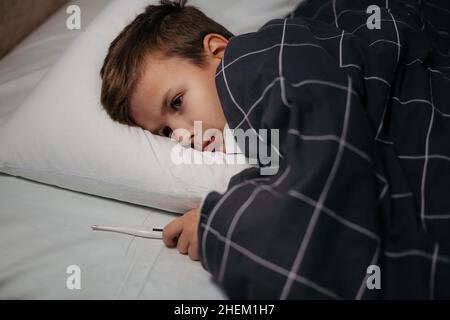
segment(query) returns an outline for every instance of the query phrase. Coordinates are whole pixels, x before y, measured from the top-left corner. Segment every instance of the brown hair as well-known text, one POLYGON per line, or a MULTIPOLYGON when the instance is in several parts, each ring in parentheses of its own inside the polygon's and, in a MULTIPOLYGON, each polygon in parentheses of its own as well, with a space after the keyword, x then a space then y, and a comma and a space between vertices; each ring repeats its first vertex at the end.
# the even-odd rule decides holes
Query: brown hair
POLYGON ((204 66, 206 61, 203 46, 203 38, 210 33, 217 33, 229 39, 234 35, 221 25, 209 18, 194 6, 186 6, 186 0, 171 1, 167 0, 161 0, 160 5, 150 5, 146 7, 145 11, 137 16, 115 39, 111 44, 100 73, 102 79, 101 102, 106 111, 113 120, 132 126, 137 126, 130 115, 129 104, 129 96, 140 76, 143 71, 142 67, 144 59, 152 52, 162 53, 164 57, 179 57, 187 59, 199 66, 204 66))

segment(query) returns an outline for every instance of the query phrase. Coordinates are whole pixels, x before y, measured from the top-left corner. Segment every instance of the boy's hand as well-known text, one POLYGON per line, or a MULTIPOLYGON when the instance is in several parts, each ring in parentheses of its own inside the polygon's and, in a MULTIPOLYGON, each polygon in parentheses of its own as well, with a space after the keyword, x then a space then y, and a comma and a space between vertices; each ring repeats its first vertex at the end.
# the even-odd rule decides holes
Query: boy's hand
POLYGON ((163 240, 166 246, 171 247, 177 246, 177 248, 182 255, 187 253, 192 260, 199 260, 198 245, 198 239, 197 232, 199 220, 199 209, 195 208, 187 212, 182 216, 175 219, 164 227, 162 235, 163 236, 163 240))

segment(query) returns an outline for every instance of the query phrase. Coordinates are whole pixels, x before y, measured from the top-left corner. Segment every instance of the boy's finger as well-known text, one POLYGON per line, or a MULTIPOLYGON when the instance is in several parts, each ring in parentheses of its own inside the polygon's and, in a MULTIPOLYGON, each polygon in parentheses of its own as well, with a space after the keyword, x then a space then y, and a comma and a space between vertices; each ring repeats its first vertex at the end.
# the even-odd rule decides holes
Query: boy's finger
POLYGON ((195 261, 199 260, 198 246, 196 242, 197 241, 192 241, 194 242, 190 242, 188 252, 188 256, 189 254, 190 259, 195 261))
POLYGON ((163 238, 163 242, 164 242, 166 246, 171 247, 175 246, 177 243, 177 239, 181 232, 182 232, 183 226, 181 219, 177 218, 172 221, 163 228, 162 236, 163 238))
POLYGON ((189 244, 189 240, 185 233, 182 233, 179 238, 178 240, 177 247, 178 251, 182 254, 186 254, 188 251, 189 244))

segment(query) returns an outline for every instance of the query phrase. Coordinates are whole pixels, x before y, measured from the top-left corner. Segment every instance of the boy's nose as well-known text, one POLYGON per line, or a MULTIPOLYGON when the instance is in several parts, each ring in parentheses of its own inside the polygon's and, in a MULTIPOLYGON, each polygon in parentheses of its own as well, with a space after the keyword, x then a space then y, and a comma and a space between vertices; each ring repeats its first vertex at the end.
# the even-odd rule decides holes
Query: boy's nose
POLYGON ((190 137, 184 137, 182 136, 178 137, 178 143, 185 145, 187 145, 189 141, 187 141, 188 140, 190 139, 191 148, 194 144, 194 137, 193 133, 190 137), (184 139, 185 138, 186 138, 186 140, 185 142, 184 139))
POLYGON ((183 145, 189 145, 189 143, 192 145, 194 141, 194 134, 192 134, 184 130, 182 131, 184 132, 179 132, 173 131, 173 135, 171 136, 175 139, 174 140, 183 145))
POLYGON ((191 129, 185 119, 183 119, 178 117, 174 117, 167 120, 167 124, 166 125, 170 127, 172 130, 172 135, 175 141, 176 141, 181 144, 185 145, 189 144, 189 138, 193 139, 193 129, 191 129))

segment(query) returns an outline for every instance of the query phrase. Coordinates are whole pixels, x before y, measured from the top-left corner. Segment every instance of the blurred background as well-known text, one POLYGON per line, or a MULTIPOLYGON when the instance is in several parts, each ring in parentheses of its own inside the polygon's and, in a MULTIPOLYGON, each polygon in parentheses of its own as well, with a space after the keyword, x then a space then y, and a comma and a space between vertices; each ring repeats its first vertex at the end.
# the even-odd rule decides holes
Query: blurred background
POLYGON ((29 34, 34 30, 50 16, 54 13, 63 5, 69 1, 67 0, 19 0, 0 0, 0 59, 6 55, 9 52, 29 34))

